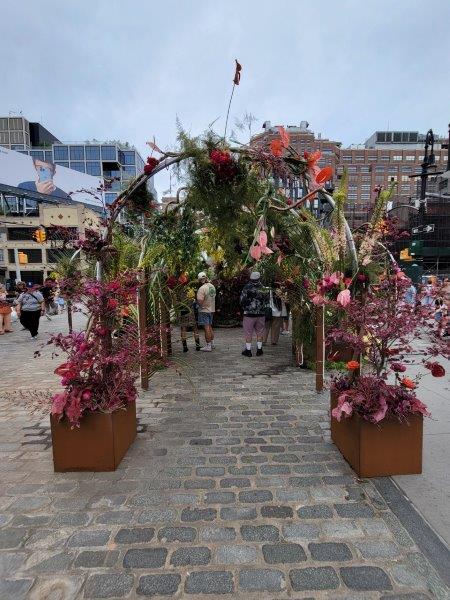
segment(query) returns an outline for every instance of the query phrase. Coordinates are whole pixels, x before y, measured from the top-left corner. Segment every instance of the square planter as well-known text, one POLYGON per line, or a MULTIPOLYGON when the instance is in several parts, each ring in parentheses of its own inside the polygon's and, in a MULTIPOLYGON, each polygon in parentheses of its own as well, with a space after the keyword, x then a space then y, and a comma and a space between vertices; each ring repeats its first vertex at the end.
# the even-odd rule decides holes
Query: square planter
MULTIPOLYGON (((409 416, 407 423, 402 423, 393 418, 385 420, 378 424, 370 423, 356 414, 349 418, 342 418, 340 423, 330 415, 331 423, 331 438, 341 453, 359 477, 373 477, 422 473, 423 416, 419 414, 409 416)), ((331 393, 331 411, 337 406, 338 393, 331 393)))
POLYGON ((118 410, 111 413, 94 412, 84 415, 80 423, 80 427, 72 429, 67 419, 59 420, 54 416, 50 416, 52 439, 54 468, 54 472, 81 471, 115 471, 136 437, 137 426, 136 417, 136 406, 134 402, 127 406, 126 410, 118 410))

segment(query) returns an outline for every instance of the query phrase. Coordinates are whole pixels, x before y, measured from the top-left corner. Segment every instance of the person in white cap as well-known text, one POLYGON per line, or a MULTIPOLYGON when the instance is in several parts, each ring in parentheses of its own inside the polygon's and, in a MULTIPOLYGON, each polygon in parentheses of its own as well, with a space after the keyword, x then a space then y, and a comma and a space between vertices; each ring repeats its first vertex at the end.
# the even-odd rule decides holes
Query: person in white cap
POLYGON ((269 298, 268 291, 262 285, 259 272, 255 271, 250 274, 250 280, 243 288, 240 298, 240 302, 244 313, 243 320, 243 327, 245 339, 245 348, 241 355, 252 357, 252 341, 254 332, 257 338, 257 350, 256 355, 259 356, 263 355, 262 345, 265 332, 265 317, 266 311, 269 306, 269 298))
POLYGON ((203 326, 205 335, 205 346, 199 350, 209 352, 214 348, 214 334, 212 326, 215 309, 215 304, 216 290, 213 284, 209 281, 206 273, 201 271, 198 275, 198 279, 201 285, 197 292, 198 314, 198 325, 203 326))

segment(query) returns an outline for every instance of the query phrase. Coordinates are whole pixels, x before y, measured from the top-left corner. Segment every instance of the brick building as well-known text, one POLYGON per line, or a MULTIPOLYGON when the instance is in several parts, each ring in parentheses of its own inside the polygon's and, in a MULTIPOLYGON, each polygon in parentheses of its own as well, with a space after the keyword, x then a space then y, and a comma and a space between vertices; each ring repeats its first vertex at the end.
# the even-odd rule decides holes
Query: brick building
MULTIPOLYGON (((394 201, 398 203, 409 203, 416 195, 417 179, 410 176, 416 173, 420 173, 425 135, 414 132, 388 132, 378 131, 368 138, 364 144, 343 148, 341 142, 330 140, 310 130, 308 122, 302 121, 299 126, 284 126, 290 135, 291 145, 300 153, 320 150, 322 154, 319 166, 331 165, 334 172, 333 186, 337 185, 345 167, 348 169, 349 181, 347 216, 351 227, 355 228, 366 222, 374 197, 374 188, 379 185, 387 188, 391 182, 396 181, 397 185, 394 201)), ((269 145, 271 140, 279 137, 278 128, 267 121, 263 125, 264 132, 254 135, 251 144, 269 145)), ((435 147, 437 171, 445 170, 447 152, 442 146, 443 140, 437 137, 435 147)), ((293 197, 298 195, 295 182, 287 182, 286 187, 294 192, 293 197)))

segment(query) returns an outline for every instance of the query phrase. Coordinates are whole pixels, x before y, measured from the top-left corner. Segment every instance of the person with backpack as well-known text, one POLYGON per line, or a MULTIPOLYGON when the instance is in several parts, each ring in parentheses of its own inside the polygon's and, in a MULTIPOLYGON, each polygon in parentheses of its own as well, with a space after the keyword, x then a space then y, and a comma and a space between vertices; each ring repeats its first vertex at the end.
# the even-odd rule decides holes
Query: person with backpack
POLYGON ((268 290, 262 286, 259 272, 255 271, 250 274, 250 280, 244 287, 240 297, 240 301, 243 311, 243 325, 245 340, 245 348, 242 353, 243 356, 252 357, 252 342, 253 334, 256 334, 257 344, 256 356, 263 356, 262 346, 265 332, 265 316, 267 312, 271 313, 268 290))
POLYGON ((22 326, 30 331, 31 337, 32 339, 36 339, 38 334, 39 322, 41 316, 45 314, 45 305, 44 298, 40 291, 32 289, 34 290, 26 290, 21 293, 16 301, 16 310, 21 322, 22 326))

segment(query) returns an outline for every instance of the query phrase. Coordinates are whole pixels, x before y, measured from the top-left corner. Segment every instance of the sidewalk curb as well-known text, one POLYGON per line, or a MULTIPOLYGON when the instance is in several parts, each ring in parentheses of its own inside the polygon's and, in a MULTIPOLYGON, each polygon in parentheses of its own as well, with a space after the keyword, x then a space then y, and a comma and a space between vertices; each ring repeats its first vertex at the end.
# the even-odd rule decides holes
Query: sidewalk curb
POLYGON ((434 530, 414 506, 410 500, 396 483, 389 477, 371 479, 373 483, 388 505, 392 512, 396 515, 400 522, 425 556, 438 573, 444 582, 450 587, 450 550, 444 541, 434 530))

